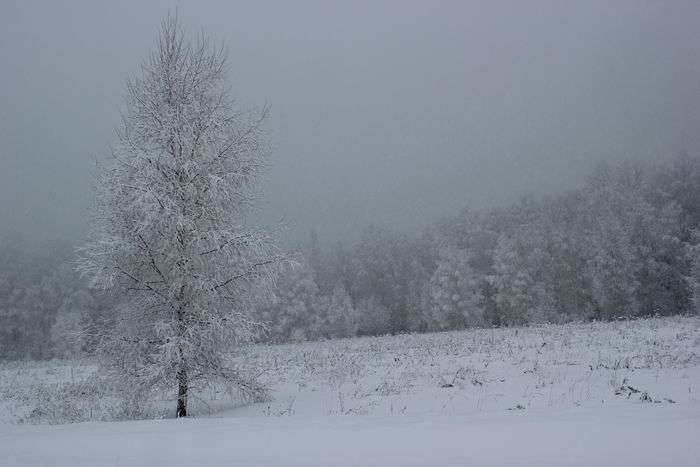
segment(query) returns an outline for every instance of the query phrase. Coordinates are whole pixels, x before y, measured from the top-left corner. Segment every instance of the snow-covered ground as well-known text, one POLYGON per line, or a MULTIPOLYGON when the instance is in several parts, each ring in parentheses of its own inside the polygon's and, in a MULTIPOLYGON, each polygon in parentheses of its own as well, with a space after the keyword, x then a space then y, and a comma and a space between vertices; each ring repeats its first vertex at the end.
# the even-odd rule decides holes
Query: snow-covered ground
POLYGON ((239 365, 264 370, 260 378, 272 386, 272 402, 242 406, 234 393, 202 387, 192 407, 199 416, 193 419, 80 423, 68 425, 28 425, 33 422, 57 422, 67 419, 109 419, 109 404, 94 396, 85 407, 71 400, 72 410, 52 413, 52 398, 67 402, 54 394, 68 388, 79 396, 90 385, 80 386, 93 369, 89 362, 14 363, 0 366, 0 408, 4 424, 0 424, 0 465, 96 466, 101 465, 622 465, 699 465, 700 451, 700 318, 669 318, 607 323, 576 324, 356 339, 275 346, 255 346, 238 359, 239 365))
POLYGON ((700 458, 699 428, 700 412, 697 407, 636 406, 607 409, 584 409, 509 413, 497 412, 449 416, 434 414, 402 416, 249 418, 244 417, 77 424, 65 426, 22 426, 0 429, 0 465, 7 466, 175 466, 511 466, 697 466, 700 458))

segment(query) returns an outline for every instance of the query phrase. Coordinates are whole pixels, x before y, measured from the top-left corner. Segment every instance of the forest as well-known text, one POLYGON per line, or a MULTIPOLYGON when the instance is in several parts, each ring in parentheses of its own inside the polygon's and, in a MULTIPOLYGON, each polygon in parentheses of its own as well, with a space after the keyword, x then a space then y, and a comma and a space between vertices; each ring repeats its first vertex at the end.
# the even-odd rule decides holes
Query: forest
MULTIPOLYGON (((525 196, 510 205, 476 210, 467 208, 428 227, 421 235, 411 235, 373 224, 365 227, 358 242, 350 245, 319 238, 312 229, 307 243, 289 252, 290 260, 267 289, 248 305, 263 326, 256 333, 257 341, 278 343, 358 336, 453 330, 475 327, 498 327, 538 323, 554 323, 697 314, 700 304, 700 158, 683 153, 654 163, 622 162, 597 166, 578 189, 551 196, 525 196)), ((0 354, 5 360, 79 355, 93 353, 100 335, 115 325, 115 308, 121 300, 116 294, 90 287, 86 278, 76 272, 76 245, 56 242, 37 246, 24 243, 19 235, 0 238, 0 354)))

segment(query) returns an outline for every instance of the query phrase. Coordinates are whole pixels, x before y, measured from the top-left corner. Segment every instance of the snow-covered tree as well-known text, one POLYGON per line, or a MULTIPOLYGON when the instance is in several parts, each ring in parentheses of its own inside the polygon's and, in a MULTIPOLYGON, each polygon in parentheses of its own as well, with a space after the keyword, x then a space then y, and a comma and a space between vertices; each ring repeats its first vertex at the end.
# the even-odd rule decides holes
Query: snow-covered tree
POLYGON ((589 316, 591 307, 590 287, 585 268, 587 263, 580 241, 581 237, 570 225, 570 217, 575 214, 569 211, 567 203, 542 202, 538 216, 500 236, 494 255, 494 273, 492 282, 496 290, 495 297, 497 324, 513 324, 535 322, 558 322, 589 316))
POLYGON ((267 326, 267 337, 275 342, 300 341, 315 337, 313 329, 313 317, 315 313, 315 303, 319 290, 313 278, 313 272, 308 262, 302 259, 294 267, 288 268, 280 275, 273 290, 273 295, 270 300, 262 302, 257 307, 260 320, 267 326))
POLYGON ((369 296, 371 297, 360 299, 356 305, 356 309, 358 314, 359 324, 358 335, 382 335, 390 332, 391 312, 385 307, 381 303, 375 296, 369 296))
POLYGON ((334 278, 328 269, 319 240, 317 232, 312 229, 309 235, 309 240, 306 246, 304 254, 313 273, 314 282, 318 285, 320 294, 330 294, 334 286, 334 282, 329 282, 334 278))
POLYGON ((655 206, 645 198, 647 180, 642 168, 631 164, 623 164, 614 168, 600 167, 589 184, 578 222, 579 229, 585 233, 584 244, 588 259, 587 273, 590 278, 596 318, 603 319, 634 316, 665 315, 685 312, 691 306, 691 285, 686 278, 690 275, 691 263, 681 239, 682 231, 678 206, 671 202, 655 206))
POLYGON ((74 297, 70 297, 63 305, 69 305, 66 307, 62 306, 57 315, 51 330, 51 336, 52 346, 55 354, 64 357, 73 357, 81 353, 84 343, 84 336, 82 326, 83 320, 82 309, 75 307, 70 307, 74 297))
POLYGON ((500 316, 500 324, 520 324, 535 321, 552 321, 556 316, 558 311, 555 297, 552 291, 552 279, 550 273, 553 259, 547 250, 546 244, 538 234, 536 226, 530 226, 515 231, 500 238, 494 254, 495 284, 497 289, 496 300, 500 316))
POLYGON ((650 177, 648 192, 649 197, 655 205, 660 206, 672 203, 681 208, 679 219, 682 240, 689 243, 695 244, 700 240, 697 236, 697 230, 700 226, 700 157, 694 157, 684 152, 665 160, 656 166, 650 177))
POLYGON ((133 387, 149 390, 177 390, 177 416, 186 416, 189 388, 204 378, 222 378, 255 392, 258 388, 229 365, 226 352, 253 336, 258 325, 248 313, 250 290, 281 258, 275 254, 267 235, 250 225, 250 215, 259 198, 259 173, 264 169, 268 149, 263 125, 269 111, 243 111, 236 108, 228 90, 226 52, 203 35, 189 42, 176 18, 169 17, 163 22, 157 46, 144 63, 139 74, 127 81, 124 113, 112 157, 102 168, 96 182, 97 194, 90 242, 85 246, 79 268, 95 285, 118 290, 125 298, 118 310, 117 326, 105 337, 102 348, 107 370, 133 387))
POLYGON ((314 316, 316 323, 314 327, 317 331, 320 337, 331 338, 336 338, 351 337, 356 335, 359 327, 360 322, 359 315, 354 308, 350 297, 342 284, 338 283, 334 288, 331 295, 319 297, 314 307, 315 311, 314 316))
POLYGON ((465 250, 447 247, 440 250, 438 265, 429 283, 430 303, 426 311, 429 329, 441 330, 462 328, 466 326, 476 326, 483 323, 483 311, 481 307, 482 298, 479 280, 469 263, 469 255, 465 250))
POLYGON ((700 315, 700 245, 696 245, 688 248, 690 257, 692 260, 692 274, 691 278, 694 306, 694 313, 700 315))
POLYGON ((51 338, 52 328, 66 297, 73 293, 77 287, 77 277, 65 261, 70 248, 62 242, 53 242, 40 246, 27 244, 19 237, 0 238, 0 359, 23 358, 47 358, 53 355, 54 343, 51 338))
POLYGON ((86 286, 74 269, 73 265, 69 263, 63 263, 48 279, 57 284, 51 294, 51 300, 57 307, 53 324, 50 333, 50 338, 54 354, 65 357, 72 357, 81 353, 85 346, 87 334, 84 326, 88 308, 95 302, 95 295, 86 286))
POLYGON ((375 226, 370 226, 364 230, 360 241, 353 251, 354 259, 352 266, 353 271, 352 284, 347 289, 355 302, 373 297, 390 313, 389 331, 394 333, 410 331, 413 316, 422 314, 420 295, 421 286, 430 279, 430 271, 426 264, 431 259, 427 253, 428 245, 423 239, 413 239, 406 235, 397 234, 389 230, 375 226))

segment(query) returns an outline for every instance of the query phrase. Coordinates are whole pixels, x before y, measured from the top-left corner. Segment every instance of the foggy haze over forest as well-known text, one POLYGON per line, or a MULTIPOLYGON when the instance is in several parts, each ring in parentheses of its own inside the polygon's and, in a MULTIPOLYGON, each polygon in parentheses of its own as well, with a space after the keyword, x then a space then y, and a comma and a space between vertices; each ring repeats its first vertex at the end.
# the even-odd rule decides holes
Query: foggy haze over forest
POLYGON ((595 163, 625 159, 654 160, 685 151, 697 155, 700 142, 700 2, 386 2, 262 2, 255 5, 236 2, 75 2, 2 2, 0 16, 0 236, 14 231, 33 239, 81 238, 87 225, 93 157, 106 157, 118 121, 126 77, 138 71, 165 11, 174 11, 192 31, 205 30, 224 42, 229 50, 233 93, 243 105, 271 104, 269 126, 274 146, 266 189, 265 218, 272 222, 282 218, 291 226, 291 242, 305 240, 310 229, 317 229, 322 242, 355 239, 363 226, 373 222, 414 233, 437 219, 467 206, 480 207, 509 203, 525 192, 553 193, 580 186, 595 163))

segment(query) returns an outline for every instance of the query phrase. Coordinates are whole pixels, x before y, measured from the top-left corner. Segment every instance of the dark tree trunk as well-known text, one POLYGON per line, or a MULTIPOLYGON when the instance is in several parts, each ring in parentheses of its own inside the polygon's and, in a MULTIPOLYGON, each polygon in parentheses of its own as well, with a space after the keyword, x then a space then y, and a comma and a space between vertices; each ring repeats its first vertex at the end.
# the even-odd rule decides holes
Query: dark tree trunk
POLYGON ((177 376, 178 380, 178 395, 176 417, 186 417, 187 415, 188 382, 186 370, 179 371, 177 376))
MULTIPOLYGON (((188 379, 187 368, 184 359, 184 354, 181 340, 178 347, 179 367, 177 374, 178 390, 178 395, 176 417, 187 417, 188 388, 188 379)), ((177 331, 179 339, 182 339, 185 333, 185 329, 184 310, 182 304, 177 311, 177 331)), ((178 298, 181 304, 184 302, 185 290, 184 282, 180 288, 178 298)))

